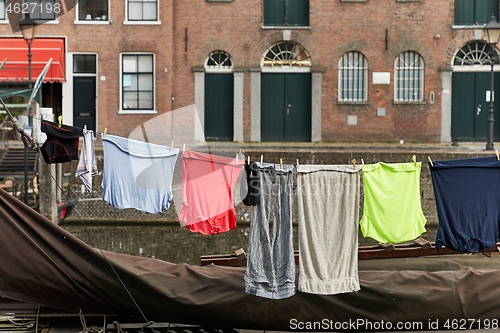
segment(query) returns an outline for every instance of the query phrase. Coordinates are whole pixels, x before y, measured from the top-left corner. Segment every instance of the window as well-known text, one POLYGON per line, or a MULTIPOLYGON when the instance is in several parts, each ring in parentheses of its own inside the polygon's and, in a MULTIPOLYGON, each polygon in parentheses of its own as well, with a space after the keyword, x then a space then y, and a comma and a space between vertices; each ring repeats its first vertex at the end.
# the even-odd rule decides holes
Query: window
POLYGON ((109 21, 109 7, 108 0, 78 0, 78 21, 109 21))
POLYGON ((96 55, 94 54, 82 54, 80 55, 74 55, 73 58, 73 73, 84 74, 95 74, 96 72, 96 55))
POLYGON ((309 0, 264 0, 264 26, 309 26, 309 0))
POLYGON ((26 0, 24 1, 27 5, 26 11, 29 13, 29 17, 34 20, 39 21, 51 21, 56 19, 57 15, 60 11, 61 8, 59 3, 54 0, 26 0))
POLYGON ((0 0, 0 20, 6 20, 6 16, 5 1, 7 0, 0 0))
POLYGON ((491 45, 481 41, 474 41, 465 45, 459 50, 455 56, 453 61, 453 65, 459 66, 490 65, 490 59, 497 58, 497 53, 495 49, 491 45))
POLYGON ((343 55, 340 61, 339 68, 339 101, 350 101, 355 102, 367 100, 367 85, 368 67, 366 59, 362 53, 354 51, 352 51, 343 55))
POLYGON ((121 69, 122 75, 122 110, 154 110, 154 54, 123 54, 122 57, 121 69))
POLYGON ((232 69, 233 67, 232 61, 230 55, 223 51, 219 50, 211 53, 207 59, 205 67, 207 69, 232 69))
POLYGON ((417 52, 411 51, 406 51, 399 56, 396 60, 395 67, 395 101, 423 101, 423 85, 424 63, 422 57, 417 52))
POLYGON ((481 25, 487 24, 490 20, 492 14, 494 14, 498 19, 499 0, 455 0, 455 25, 481 25))
POLYGON ((127 0, 127 12, 128 17, 127 17, 129 21, 157 21, 158 19, 157 13, 158 9, 158 0, 127 0))
POLYGON ((263 58, 261 66, 266 67, 305 67, 310 68, 312 65, 310 56, 306 49, 299 44, 292 42, 288 42, 282 41, 270 47, 263 58))

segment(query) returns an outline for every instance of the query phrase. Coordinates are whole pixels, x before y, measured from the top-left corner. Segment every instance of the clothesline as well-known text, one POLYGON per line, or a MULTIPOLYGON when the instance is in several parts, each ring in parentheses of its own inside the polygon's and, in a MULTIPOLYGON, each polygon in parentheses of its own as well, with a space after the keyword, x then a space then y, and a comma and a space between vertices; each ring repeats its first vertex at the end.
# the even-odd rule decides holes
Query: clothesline
MULTIPOLYGON (((239 160, 239 154, 232 158, 187 150, 183 144, 181 198, 178 217, 180 225, 194 232, 209 235, 219 234, 236 228, 234 189, 241 171, 245 166, 248 195, 243 202, 252 207, 245 284, 245 291, 253 295, 275 299, 290 297, 295 294, 295 267, 298 259, 300 273, 297 289, 303 292, 319 294, 337 294, 357 291, 360 287, 357 274, 358 248, 358 232, 381 243, 397 244, 417 239, 425 232, 426 219, 423 214, 419 188, 421 165, 413 154, 410 163, 379 163, 357 165, 354 159, 351 165, 299 165, 284 164, 281 157, 278 164, 264 162, 262 154, 259 162, 239 160), (292 206, 294 172, 297 176, 296 197, 298 201, 299 258, 293 248, 292 206), (361 173, 364 185, 363 216, 359 216, 361 173), (270 211, 274 215, 273 232, 270 233, 270 211)), ((500 191, 490 185, 500 183, 500 163, 498 156, 492 157, 447 161, 429 161, 440 222, 433 251, 476 252, 494 247, 499 239, 498 221, 493 221, 490 217, 500 216, 500 191), (466 222, 461 216, 464 209, 468 211, 466 222), (459 184, 452 179, 464 179, 459 184)), ((168 147, 107 134, 103 137, 104 167, 102 185, 102 200, 118 209, 132 208, 149 213, 158 213, 168 210, 173 199, 172 180, 175 166, 180 150, 173 147, 174 142, 168 147)), ((48 122, 41 123, 49 133, 47 142, 56 142, 71 145, 63 139, 78 140, 78 130, 64 125, 59 127, 48 122)), ((79 167, 83 166, 87 177, 93 172, 94 162, 87 153, 82 151, 79 167)), ((83 149, 92 150, 91 145, 85 144, 83 149)))

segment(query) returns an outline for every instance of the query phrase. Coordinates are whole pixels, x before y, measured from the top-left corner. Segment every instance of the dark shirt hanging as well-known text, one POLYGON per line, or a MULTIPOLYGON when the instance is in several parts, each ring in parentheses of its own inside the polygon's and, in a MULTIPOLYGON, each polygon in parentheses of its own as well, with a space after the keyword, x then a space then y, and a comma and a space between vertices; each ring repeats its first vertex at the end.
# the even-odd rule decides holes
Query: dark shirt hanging
POLYGON ((500 192, 498 188, 500 181, 500 162, 495 156, 485 157, 438 161, 434 161, 430 166, 432 181, 434 190, 439 221, 435 246, 438 251, 444 246, 456 252, 465 253, 483 251, 494 246, 500 239, 500 192))
POLYGON ((83 135, 82 129, 71 126, 65 125, 58 126, 56 123, 44 120, 41 120, 41 131, 47 134, 47 138, 41 148, 42 156, 46 164, 68 162, 79 159, 78 153, 79 137, 83 135))
POLYGON ((247 206, 252 206, 256 205, 260 203, 260 195, 259 197, 260 189, 260 182, 258 174, 259 170, 257 164, 254 162, 250 163, 250 165, 245 161, 246 183, 241 185, 240 191, 243 203, 247 206))

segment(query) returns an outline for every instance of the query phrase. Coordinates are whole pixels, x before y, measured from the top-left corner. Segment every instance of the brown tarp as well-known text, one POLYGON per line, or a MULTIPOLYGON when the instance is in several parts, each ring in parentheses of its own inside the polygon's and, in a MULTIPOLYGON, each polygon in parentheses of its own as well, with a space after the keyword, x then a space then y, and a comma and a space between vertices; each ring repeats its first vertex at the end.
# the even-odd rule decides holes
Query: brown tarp
POLYGON ((360 274, 361 292, 327 296, 299 293, 285 300, 271 300, 245 294, 243 277, 245 268, 208 266, 202 267, 170 263, 158 260, 100 251, 91 247, 29 208, 6 192, 0 190, 0 296, 13 300, 40 305, 44 308, 52 308, 63 312, 88 314, 100 313, 126 317, 132 320, 180 323, 219 328, 239 328, 269 330, 293 330, 306 329, 339 331, 339 324, 350 330, 369 330, 370 327, 346 326, 351 323, 378 325, 380 329, 396 329, 397 322, 422 322, 422 331, 438 320, 441 327, 448 320, 470 319, 469 324, 484 319, 492 320, 500 317, 500 259, 491 259, 480 254, 394 259, 381 259, 360 261, 360 274), (379 325, 382 322, 391 322, 391 327, 379 325), (129 296, 121 282, 129 289, 129 296))

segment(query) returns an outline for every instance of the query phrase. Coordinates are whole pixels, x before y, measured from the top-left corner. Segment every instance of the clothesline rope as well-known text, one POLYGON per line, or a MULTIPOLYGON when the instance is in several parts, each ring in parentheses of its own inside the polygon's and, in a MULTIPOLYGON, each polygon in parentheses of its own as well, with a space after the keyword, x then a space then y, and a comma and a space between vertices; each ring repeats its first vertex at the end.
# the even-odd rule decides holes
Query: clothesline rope
MULTIPOLYGON (((107 257, 104 253, 100 245, 90 232, 89 233, 90 237, 95 246, 106 260, 108 264, 114 273, 118 280, 125 290, 143 318, 147 324, 150 322, 147 318, 139 305, 127 287, 114 267, 107 257)), ((69 201, 69 198, 63 190, 61 184, 58 183, 54 175, 49 171, 47 172, 63 195, 66 200, 69 201)), ((73 211, 82 225, 83 225, 86 230, 88 227, 83 220, 80 215, 77 208, 73 205, 73 211)), ((37 147, 38 153, 37 155, 40 159, 40 149, 41 148, 37 147)), ((152 332, 155 333, 154 329, 151 327, 152 332)))

